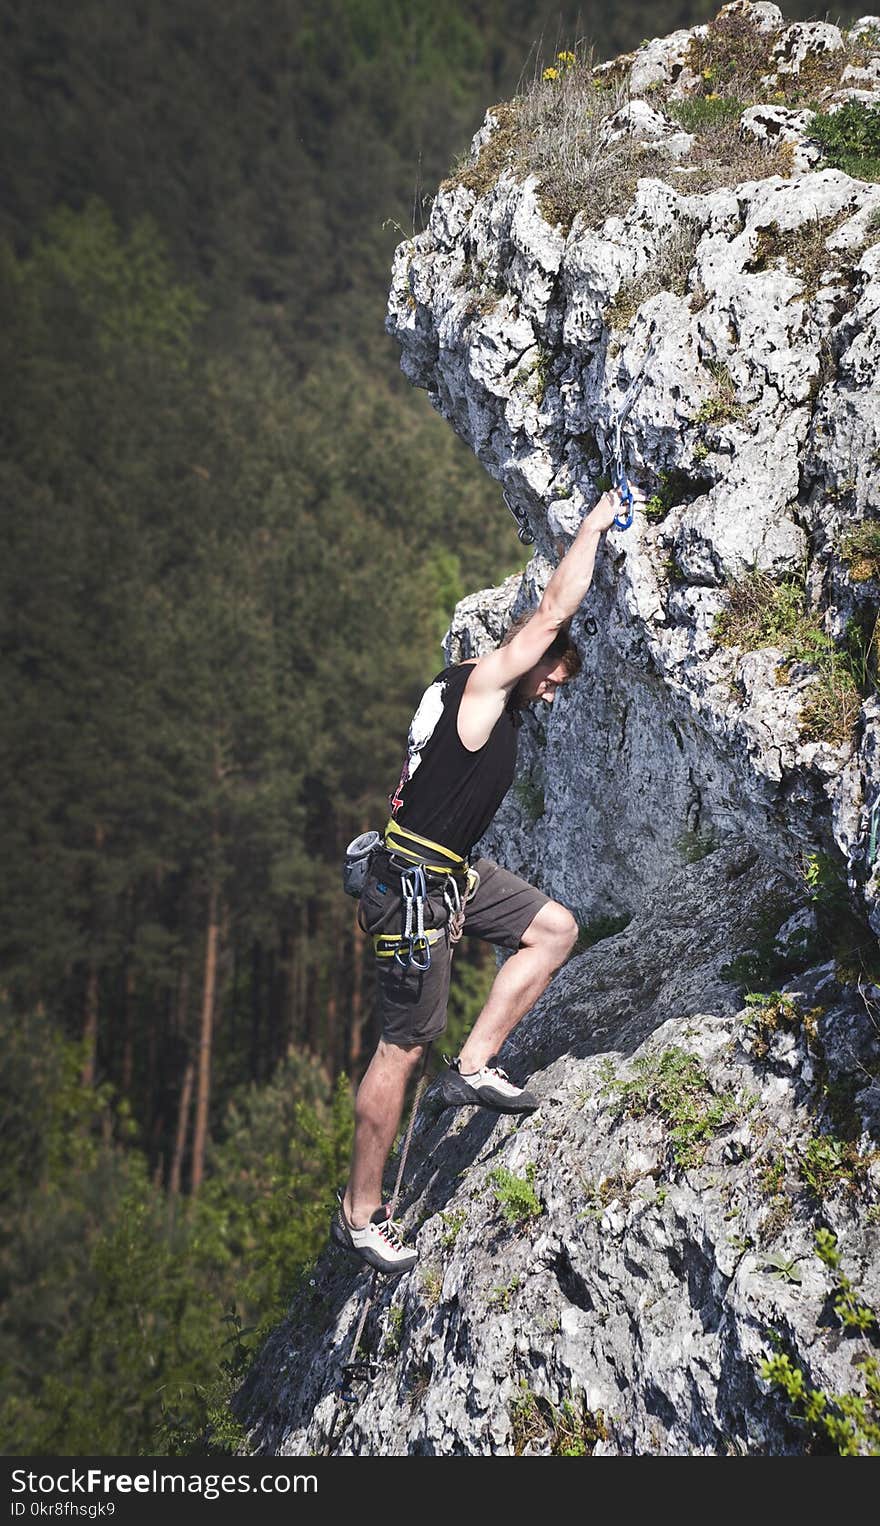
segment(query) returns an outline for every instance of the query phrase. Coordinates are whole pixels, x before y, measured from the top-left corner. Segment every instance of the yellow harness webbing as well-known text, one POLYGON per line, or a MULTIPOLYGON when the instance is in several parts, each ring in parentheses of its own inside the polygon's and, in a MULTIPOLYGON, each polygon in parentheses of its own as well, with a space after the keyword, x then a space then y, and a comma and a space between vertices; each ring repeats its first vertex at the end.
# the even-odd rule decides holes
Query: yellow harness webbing
MULTIPOLYGON (((401 935, 387 934, 374 934, 373 939, 375 955, 379 958, 396 958, 402 949, 409 947, 410 941, 401 935)), ((424 933, 411 940, 413 951, 417 953, 424 953, 425 948, 437 942, 442 935, 442 929, 425 929, 424 933)))
POLYGON ((465 870, 467 866, 465 859, 444 846, 413 832, 396 822, 391 818, 387 823, 384 835, 384 845, 387 851, 422 865, 433 872, 451 874, 465 870))

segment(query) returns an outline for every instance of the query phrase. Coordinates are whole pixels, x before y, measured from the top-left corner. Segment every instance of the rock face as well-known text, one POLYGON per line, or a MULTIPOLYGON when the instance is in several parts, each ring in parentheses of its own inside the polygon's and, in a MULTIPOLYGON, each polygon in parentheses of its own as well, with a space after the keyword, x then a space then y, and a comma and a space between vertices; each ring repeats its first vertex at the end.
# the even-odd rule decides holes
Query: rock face
POLYGON ((574 956, 505 1048, 504 1064, 531 1079, 543 1105, 525 1122, 422 1108, 403 1202, 420 1251, 420 1269, 382 1291, 365 1333, 381 1367, 342 1416, 336 1388, 364 1287, 349 1263, 322 1260, 238 1398, 258 1451, 376 1455, 592 1451, 595 1455, 789 1453, 812 1447, 870 1451, 877 1433, 804 1423, 785 1371, 826 1394, 825 1417, 844 1414, 832 1397, 866 1392, 880 1296, 880 989, 872 983, 880 921, 880 709, 867 683, 880 562, 854 553, 876 520, 880 464, 880 186, 826 166, 793 82, 802 77, 827 108, 880 94, 880 20, 867 16, 847 33, 822 22, 787 26, 776 6, 735 0, 714 23, 655 40, 596 74, 629 82, 598 126, 599 154, 628 143, 652 165, 607 217, 580 210, 567 224, 549 214, 541 175, 504 160, 505 109, 494 108, 474 141, 472 170, 440 188, 426 230, 398 248, 388 313, 406 372, 466 440, 530 525, 537 547, 524 576, 463 601, 447 641, 452 661, 496 646, 511 614, 534 603, 612 466, 615 415, 630 401, 623 437, 627 474, 654 495, 651 514, 604 538, 591 591, 574 624, 584 674, 523 727, 518 777, 483 848, 575 910, 590 947, 574 956), (752 100, 739 119, 739 142, 788 156, 787 171, 707 186, 699 123, 728 38, 751 38, 752 100), (727 623, 745 587, 802 592, 800 639, 778 619, 752 640, 727 623), (829 718, 829 695, 860 629, 863 677, 844 726, 829 718), (674 107, 701 98, 689 118, 674 107))

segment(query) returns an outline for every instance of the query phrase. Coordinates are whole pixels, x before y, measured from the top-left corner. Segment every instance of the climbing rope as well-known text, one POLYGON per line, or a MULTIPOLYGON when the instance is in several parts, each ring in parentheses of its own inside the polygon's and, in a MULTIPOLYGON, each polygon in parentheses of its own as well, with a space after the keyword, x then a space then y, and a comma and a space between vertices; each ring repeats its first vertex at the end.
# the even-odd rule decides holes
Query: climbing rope
POLYGON ((650 344, 641 366, 632 380, 622 402, 613 406, 611 418, 611 426, 613 434, 613 461, 614 485, 621 494, 622 509, 614 518, 614 527, 623 530, 628 529, 633 523, 633 493, 627 477, 623 441, 623 425, 644 382, 648 364, 653 355, 656 344, 656 337, 650 344))

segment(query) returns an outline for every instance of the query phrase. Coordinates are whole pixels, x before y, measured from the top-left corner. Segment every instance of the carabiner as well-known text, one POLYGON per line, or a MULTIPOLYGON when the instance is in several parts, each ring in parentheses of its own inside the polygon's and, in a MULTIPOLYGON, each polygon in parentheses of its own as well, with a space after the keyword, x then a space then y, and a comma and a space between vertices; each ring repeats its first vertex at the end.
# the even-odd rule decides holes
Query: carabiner
POLYGON ((616 484, 621 494, 622 504, 622 511, 615 515, 613 523, 616 528, 622 530, 628 529, 633 524, 633 494, 625 474, 622 470, 616 484))
POLYGON ((415 946, 417 939, 410 940, 409 963, 410 967, 420 973, 425 973, 431 968, 431 954, 430 945, 427 939, 424 940, 425 954, 425 962, 420 962, 417 958, 415 952, 415 946))
POLYGON ((633 495, 626 476, 623 461, 621 419, 615 409, 614 422, 614 486, 621 492, 622 510, 615 515, 613 523, 616 528, 622 530, 628 529, 633 521, 633 495))
POLYGON ((518 537, 522 544, 530 545, 534 543, 535 537, 529 526, 525 511, 517 509, 512 503, 508 495, 508 489, 502 488, 502 494, 504 501, 517 523, 518 527, 518 537))

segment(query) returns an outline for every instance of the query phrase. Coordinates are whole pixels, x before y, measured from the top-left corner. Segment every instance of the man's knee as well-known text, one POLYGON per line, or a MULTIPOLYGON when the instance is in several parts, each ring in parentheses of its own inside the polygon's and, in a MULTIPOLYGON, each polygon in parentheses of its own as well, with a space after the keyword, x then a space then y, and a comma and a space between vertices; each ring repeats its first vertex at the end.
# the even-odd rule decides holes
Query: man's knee
POLYGON ((424 1054, 426 1045, 422 1044, 403 1045, 380 1037, 376 1053, 378 1059, 382 1062, 403 1071, 409 1071, 415 1067, 424 1054))
POLYGON ((550 900, 542 907, 524 934, 522 942, 526 946, 543 946, 560 964, 569 955, 578 937, 578 926, 571 912, 559 903, 550 900))

